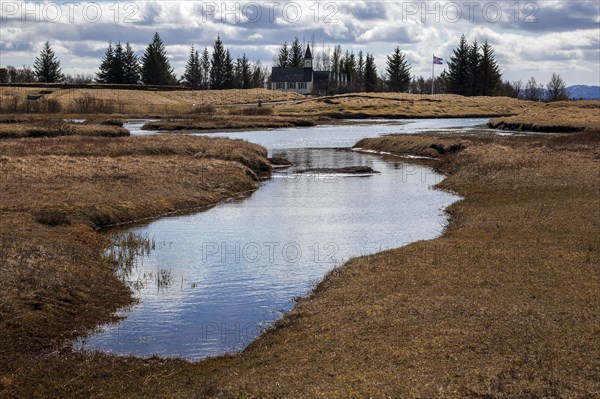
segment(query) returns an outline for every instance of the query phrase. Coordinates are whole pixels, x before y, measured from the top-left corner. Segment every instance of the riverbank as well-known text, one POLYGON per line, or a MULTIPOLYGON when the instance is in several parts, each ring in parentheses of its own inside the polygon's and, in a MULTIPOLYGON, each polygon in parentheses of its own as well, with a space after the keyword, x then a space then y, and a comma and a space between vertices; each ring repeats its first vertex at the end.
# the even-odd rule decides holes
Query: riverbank
MULTIPOLYGON (((466 198, 447 209, 452 221, 443 237, 352 260, 334 271, 273 328, 239 354, 192 363, 177 360, 143 359, 73 352, 68 348, 46 356, 22 356, 3 366, 0 381, 4 389, 18 397, 55 396, 249 398, 344 397, 590 397, 600 389, 596 376, 600 373, 597 314, 600 310, 599 276, 598 172, 600 132, 586 132, 567 135, 515 137, 456 135, 393 136, 362 141, 359 146, 402 155, 432 149, 431 144, 460 149, 438 153, 437 168, 450 176, 438 186, 458 193, 466 198)), ((15 144, 14 155, 28 147, 15 144)), ((65 143, 63 151, 73 147, 65 143)))
POLYGON ((109 242, 96 231, 108 226, 157 217, 171 213, 211 206, 228 199, 247 195, 258 188, 260 180, 271 175, 265 148, 239 140, 219 139, 200 137, 157 137, 119 138, 68 136, 52 138, 28 138, 0 140, 0 264, 0 279, 3 287, 0 299, 0 385, 7 374, 15 371, 11 364, 18 358, 34 361, 96 325, 110 320, 115 310, 131 302, 131 294, 115 273, 114 266, 101 254, 109 242))
POLYGON ((559 102, 542 104, 538 107, 534 108, 530 108, 516 115, 491 119, 487 126, 497 129, 518 131, 549 132, 561 133, 582 131, 587 130, 600 130, 600 101, 563 101, 559 102))
POLYGON ((91 123, 87 124, 79 123, 72 123, 62 120, 37 120, 21 121, 17 119, 4 119, 0 121, 0 140, 5 139, 25 138, 29 137, 33 138, 46 137, 73 136, 119 137, 129 136, 130 132, 126 129, 122 128, 122 123, 119 125, 113 125, 98 123, 91 123))

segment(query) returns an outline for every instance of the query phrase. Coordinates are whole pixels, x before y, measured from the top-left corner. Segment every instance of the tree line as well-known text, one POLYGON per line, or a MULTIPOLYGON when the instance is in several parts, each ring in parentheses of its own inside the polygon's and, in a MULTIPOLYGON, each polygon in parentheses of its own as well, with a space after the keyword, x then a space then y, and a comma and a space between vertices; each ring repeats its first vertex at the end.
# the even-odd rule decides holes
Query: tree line
MULTIPOLYGON (((434 79, 411 75, 411 66, 398 45, 386 58, 385 71, 378 73, 374 55, 360 51, 356 54, 351 50, 344 51, 339 44, 331 48, 324 45, 318 51, 314 42, 302 44, 297 36, 288 45, 287 41, 282 44, 273 62, 274 67, 302 67, 307 46, 311 45, 314 70, 332 71, 334 80, 326 91, 332 93, 386 91, 424 94, 435 93, 448 93, 469 96, 508 96, 534 100, 558 101, 569 98, 564 80, 555 73, 545 87, 537 83, 533 76, 524 86, 521 81, 513 82, 504 81, 492 47, 486 40, 482 46, 476 40, 470 45, 463 33, 457 46, 447 63, 448 68, 434 79), (347 78, 347 84, 338 84, 334 79, 344 73, 347 78)), ((122 44, 109 42, 94 79, 81 75, 73 77, 63 74, 58 60, 49 43, 45 43, 39 55, 35 60, 33 69, 27 67, 19 68, 10 67, 0 68, 0 83, 49 82, 90 83, 94 80, 100 83, 122 84, 179 85, 195 89, 242 89, 264 87, 270 78, 268 71, 259 61, 252 62, 244 54, 233 59, 218 35, 211 51, 205 46, 202 53, 192 45, 183 75, 178 79, 172 68, 163 41, 156 32, 141 58, 137 56, 129 43, 122 44)))
POLYGON ((165 46, 159 34, 155 33, 152 42, 148 46, 141 58, 137 59, 128 42, 124 47, 119 43, 113 48, 110 42, 100 66, 100 71, 97 75, 97 81, 101 83, 132 84, 141 83, 149 85, 180 85, 195 89, 217 89, 250 88, 263 87, 267 76, 267 72, 258 61, 252 63, 244 54, 234 61, 228 49, 225 48, 218 35, 215 41, 211 55, 206 46, 201 54, 192 44, 183 75, 178 80, 168 58, 165 46))

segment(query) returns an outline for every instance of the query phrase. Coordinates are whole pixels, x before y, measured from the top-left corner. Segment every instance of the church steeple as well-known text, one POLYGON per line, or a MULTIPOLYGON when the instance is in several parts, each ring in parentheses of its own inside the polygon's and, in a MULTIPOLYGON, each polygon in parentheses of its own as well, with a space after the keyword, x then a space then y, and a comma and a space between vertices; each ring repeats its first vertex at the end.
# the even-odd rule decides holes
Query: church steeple
POLYGON ((312 68, 312 55, 310 50, 310 46, 308 43, 304 59, 304 67, 307 68, 312 68))

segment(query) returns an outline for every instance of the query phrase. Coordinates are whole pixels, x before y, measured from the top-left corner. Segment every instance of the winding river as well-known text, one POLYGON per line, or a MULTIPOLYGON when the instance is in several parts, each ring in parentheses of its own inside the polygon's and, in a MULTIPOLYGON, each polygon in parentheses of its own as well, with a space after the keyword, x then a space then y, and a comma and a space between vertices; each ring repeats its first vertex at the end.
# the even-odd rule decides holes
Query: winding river
MULTIPOLYGON (((345 125, 243 132, 213 133, 207 135, 241 138, 266 146, 272 156, 283 156, 295 163, 292 169, 277 172, 248 198, 223 203, 206 211, 184 216, 165 217, 144 225, 131 227, 126 231, 152 238, 156 248, 140 258, 127 278, 140 303, 121 311, 122 321, 100 327, 98 332, 76 343, 77 348, 126 355, 176 357, 197 360, 243 349, 276 319, 293 306, 295 297, 304 295, 333 268, 352 258, 436 237, 443 231, 446 221, 443 209, 458 199, 453 195, 430 188, 443 178, 428 167, 420 166, 397 157, 383 157, 353 151, 349 148, 361 138, 391 133, 411 133, 460 129, 468 130, 484 124, 486 119, 437 119, 410 121, 357 121, 345 125), (354 177, 322 174, 300 175, 293 172, 298 168, 342 167, 365 164, 382 173, 364 177, 354 177)), ((153 134, 139 130, 141 123, 133 122, 127 127, 135 134, 153 134)))

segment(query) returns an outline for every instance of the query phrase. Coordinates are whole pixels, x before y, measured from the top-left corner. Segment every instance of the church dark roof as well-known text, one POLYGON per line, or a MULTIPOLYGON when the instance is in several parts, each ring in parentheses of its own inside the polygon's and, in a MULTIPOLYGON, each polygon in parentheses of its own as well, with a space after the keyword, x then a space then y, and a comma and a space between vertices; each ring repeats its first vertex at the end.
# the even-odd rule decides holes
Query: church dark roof
POLYGON ((312 81, 313 68, 287 67, 272 67, 272 82, 308 82, 312 81))
POLYGON ((308 59, 312 59, 312 55, 310 49, 310 45, 307 44, 307 48, 306 50, 305 57, 303 58, 308 59))

